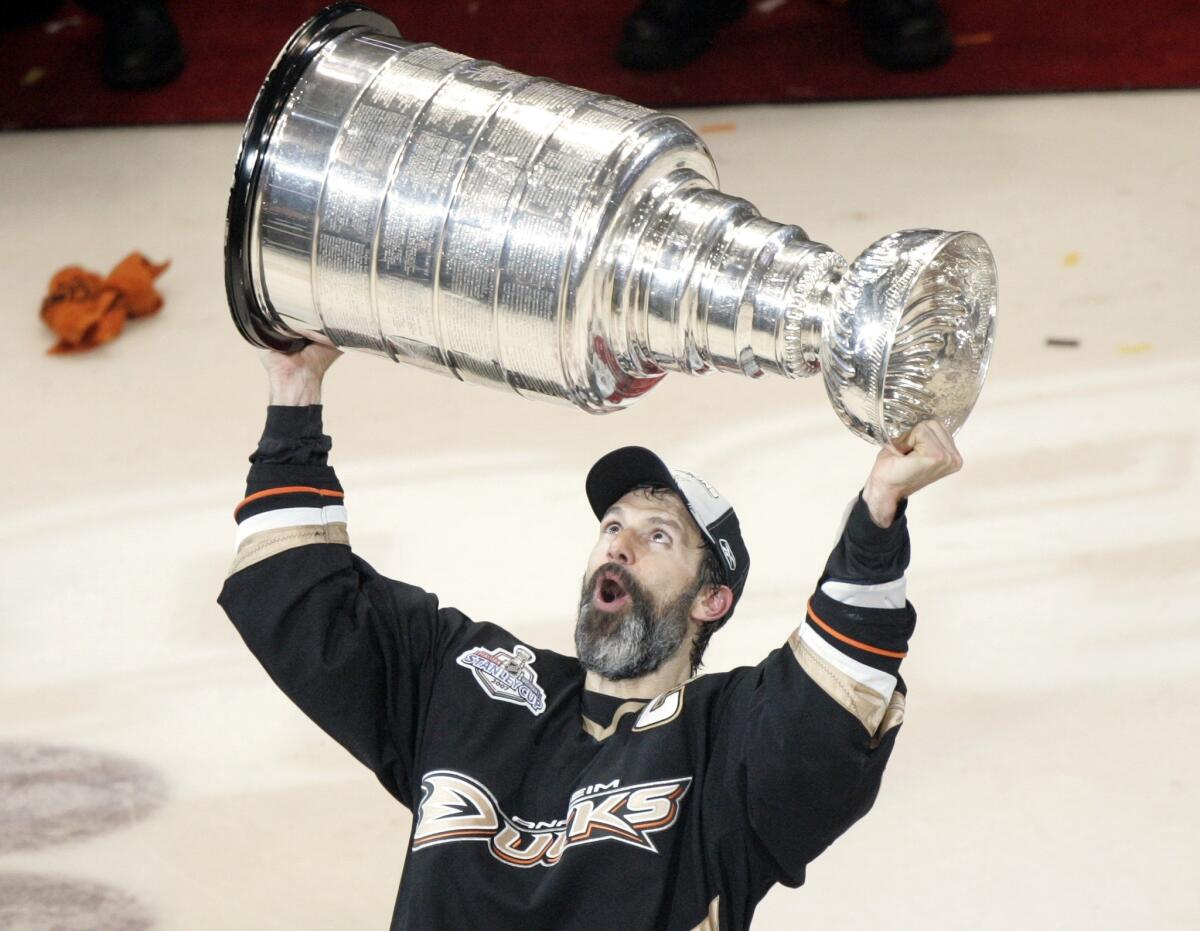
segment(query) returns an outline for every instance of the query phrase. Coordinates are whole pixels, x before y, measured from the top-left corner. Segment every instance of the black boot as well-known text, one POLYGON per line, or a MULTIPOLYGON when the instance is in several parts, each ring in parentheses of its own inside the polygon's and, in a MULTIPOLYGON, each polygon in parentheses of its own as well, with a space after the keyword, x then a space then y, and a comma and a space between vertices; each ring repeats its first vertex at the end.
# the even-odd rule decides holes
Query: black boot
POLYGON ((100 15, 104 24, 104 42, 101 66, 102 77, 108 86, 118 89, 147 89, 160 86, 174 79, 183 69, 185 57, 178 33, 163 0, 93 0, 83 5, 100 15))
POLYGON ((953 40, 945 17, 936 0, 850 0, 849 11, 863 28, 864 52, 874 62, 888 69, 900 71, 925 69, 944 63, 953 53, 953 40))
POLYGON ((738 19, 745 12, 746 0, 645 0, 625 22, 617 57, 620 64, 633 70, 656 71, 677 68, 697 58, 707 50, 720 27, 738 19))

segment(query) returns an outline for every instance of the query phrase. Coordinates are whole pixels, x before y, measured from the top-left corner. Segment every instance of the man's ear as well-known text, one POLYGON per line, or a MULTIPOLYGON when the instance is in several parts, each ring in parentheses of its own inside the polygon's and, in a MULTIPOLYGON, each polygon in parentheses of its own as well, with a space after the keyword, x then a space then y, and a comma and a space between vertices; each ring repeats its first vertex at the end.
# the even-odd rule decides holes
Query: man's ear
POLYGON ((725 584, 718 586, 711 586, 697 594, 692 607, 691 618, 699 623, 704 624, 718 621, 728 613, 733 604, 733 594, 731 588, 725 584))

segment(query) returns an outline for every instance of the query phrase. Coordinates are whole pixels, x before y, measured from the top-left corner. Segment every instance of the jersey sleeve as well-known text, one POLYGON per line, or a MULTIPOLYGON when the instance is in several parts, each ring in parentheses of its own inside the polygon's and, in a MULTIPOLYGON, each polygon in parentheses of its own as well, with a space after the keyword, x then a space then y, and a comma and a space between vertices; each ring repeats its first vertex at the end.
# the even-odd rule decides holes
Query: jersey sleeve
POLYGON ((387 789, 410 808, 413 802, 412 772, 422 733, 424 715, 441 659, 470 621, 452 609, 440 609, 436 597, 420 589, 382 577, 350 550, 343 488, 326 460, 331 440, 322 434, 320 407, 270 407, 265 433, 252 459, 245 497, 236 509, 236 555, 218 600, 245 642, 277 685, 317 724, 376 774, 387 789))
POLYGON ((743 822, 766 879, 796 886, 804 881, 806 865, 872 807, 903 715, 906 690, 899 668, 915 625, 915 613, 906 599, 904 573, 910 556, 904 505, 889 529, 875 526, 860 496, 849 509, 841 535, 806 609, 806 617, 785 645, 734 683, 724 728, 733 747, 726 775, 732 795, 744 803, 743 822))

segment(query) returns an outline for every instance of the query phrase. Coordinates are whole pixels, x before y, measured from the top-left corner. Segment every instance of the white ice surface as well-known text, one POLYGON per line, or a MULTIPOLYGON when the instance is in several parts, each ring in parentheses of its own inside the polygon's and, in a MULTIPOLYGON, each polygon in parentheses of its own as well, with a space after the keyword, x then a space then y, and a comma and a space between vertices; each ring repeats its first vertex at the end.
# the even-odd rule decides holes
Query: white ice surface
MULTIPOLYGON (((975 229, 993 245, 1000 270, 1001 315, 991 379, 959 440, 966 468, 913 499, 909 595, 921 616, 905 669, 908 715, 875 809, 813 865, 803 890, 774 889, 760 907, 755 928, 1175 929, 1200 926, 1198 749, 1194 691, 1200 674, 1199 339, 1196 294, 1198 92, 1173 92, 715 109, 683 113, 694 125, 737 124, 708 138, 727 189, 851 256, 895 228, 975 229), (1046 337, 1078 338, 1078 348, 1047 348, 1046 337)), ((0 134, 6 350, 0 377, 7 498, 0 524, 0 739, 81 745, 128 755, 162 772, 172 794, 153 818, 86 842, 0 857, 0 868, 93 878, 128 890, 155 912, 161 930, 386 928, 404 852, 409 817, 355 762, 291 707, 242 645, 214 600, 231 557, 232 517, 265 404, 264 377, 226 312, 221 255, 226 196, 239 126, 0 134), (105 271, 132 248, 174 263, 160 281, 167 303, 160 316, 130 323, 119 341, 84 357, 54 358, 36 311, 51 273, 71 262, 105 271)), ((736 503, 755 562, 737 618, 712 641, 709 669, 756 662, 798 623, 846 500, 864 479, 874 453, 838 424, 817 381, 670 378, 630 412, 601 419, 358 357, 342 359, 328 379, 327 414, 357 550, 383 572, 419 583, 475 616, 508 625, 533 644, 570 651, 572 607, 595 526, 581 491, 585 468, 607 448, 638 442, 713 481, 736 503)))

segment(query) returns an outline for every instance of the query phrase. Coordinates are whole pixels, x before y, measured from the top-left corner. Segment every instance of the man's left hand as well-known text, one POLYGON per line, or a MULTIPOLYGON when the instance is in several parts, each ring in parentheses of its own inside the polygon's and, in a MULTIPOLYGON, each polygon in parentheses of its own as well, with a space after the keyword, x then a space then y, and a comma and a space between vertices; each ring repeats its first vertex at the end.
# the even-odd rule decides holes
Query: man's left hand
POLYGON ((880 527, 890 527, 900 502, 927 485, 961 469, 963 460, 949 431, 938 421, 931 420, 921 423, 880 450, 862 493, 873 520, 880 527))

